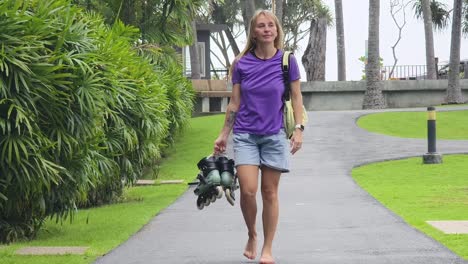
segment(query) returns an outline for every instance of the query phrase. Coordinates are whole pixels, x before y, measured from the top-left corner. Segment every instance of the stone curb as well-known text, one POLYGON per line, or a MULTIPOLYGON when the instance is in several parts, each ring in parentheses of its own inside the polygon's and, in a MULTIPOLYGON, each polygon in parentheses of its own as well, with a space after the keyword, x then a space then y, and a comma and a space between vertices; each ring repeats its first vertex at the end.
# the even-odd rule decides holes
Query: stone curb
POLYGON ((65 255, 69 254, 78 255, 82 255, 86 252, 85 251, 89 249, 89 247, 25 247, 16 251, 15 254, 20 255, 65 255))

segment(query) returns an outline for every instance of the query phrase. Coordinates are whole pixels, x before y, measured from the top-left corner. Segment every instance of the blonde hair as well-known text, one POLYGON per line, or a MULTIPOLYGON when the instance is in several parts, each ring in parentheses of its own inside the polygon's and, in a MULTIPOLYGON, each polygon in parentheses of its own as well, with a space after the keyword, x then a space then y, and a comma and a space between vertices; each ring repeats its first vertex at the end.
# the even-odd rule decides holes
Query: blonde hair
POLYGON ((250 20, 249 27, 249 31, 246 45, 243 51, 238 54, 234 60, 229 70, 229 77, 231 77, 234 66, 240 58, 247 54, 251 50, 255 48, 256 42, 254 38, 254 32, 257 20, 260 15, 264 15, 266 17, 273 19, 277 30, 277 36, 275 40, 274 39, 274 44, 275 48, 279 49, 283 49, 284 43, 284 33, 281 25, 278 19, 274 13, 268 10, 257 10, 250 20))

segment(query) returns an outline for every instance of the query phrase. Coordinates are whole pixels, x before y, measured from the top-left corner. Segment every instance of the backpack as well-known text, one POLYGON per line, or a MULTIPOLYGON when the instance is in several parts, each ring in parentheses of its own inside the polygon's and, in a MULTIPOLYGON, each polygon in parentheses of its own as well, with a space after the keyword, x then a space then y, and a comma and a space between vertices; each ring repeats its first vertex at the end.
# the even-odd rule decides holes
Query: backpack
MULTIPOLYGON (((285 91, 283 95, 283 104, 284 102, 283 111, 283 121, 285 129, 287 136, 287 138, 291 138, 294 131, 296 123, 294 117, 294 111, 292 105, 290 93, 290 88, 291 84, 289 78, 289 60, 291 53, 290 51, 284 51, 282 59, 282 67, 283 79, 285 86, 285 91)), ((308 121, 308 116, 304 105, 302 105, 303 111, 302 121, 300 124, 305 126, 308 121)))

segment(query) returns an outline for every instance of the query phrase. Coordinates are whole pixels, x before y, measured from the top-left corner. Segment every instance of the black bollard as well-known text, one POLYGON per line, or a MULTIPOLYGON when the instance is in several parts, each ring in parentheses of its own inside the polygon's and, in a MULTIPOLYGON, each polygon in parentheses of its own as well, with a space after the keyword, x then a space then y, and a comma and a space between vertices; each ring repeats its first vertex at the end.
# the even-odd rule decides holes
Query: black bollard
POLYGON ((428 144, 428 153, 436 153, 436 115, 435 108, 433 107, 429 107, 427 108, 428 112, 427 128, 428 144))
POLYGON ((428 114, 427 126, 428 146, 428 153, 424 154, 423 157, 423 163, 426 164, 437 164, 442 163, 442 155, 436 152, 436 114, 435 107, 431 107, 433 106, 427 108, 428 114))

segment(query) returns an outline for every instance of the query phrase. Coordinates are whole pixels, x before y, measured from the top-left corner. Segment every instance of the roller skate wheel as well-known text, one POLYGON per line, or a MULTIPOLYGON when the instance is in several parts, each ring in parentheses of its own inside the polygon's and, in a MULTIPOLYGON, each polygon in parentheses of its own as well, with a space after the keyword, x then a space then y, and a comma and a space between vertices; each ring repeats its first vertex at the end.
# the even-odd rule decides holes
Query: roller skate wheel
POLYGON ((205 206, 209 206, 211 202, 211 200, 207 198, 205 202, 204 203, 205 206))
POLYGON ((198 200, 197 201, 197 208, 200 210, 202 210, 204 207, 205 206, 204 203, 198 200))
POLYGON ((212 204, 213 203, 216 201, 217 197, 217 195, 215 194, 213 194, 210 199, 212 204))
POLYGON ((221 186, 217 186, 216 189, 217 193, 217 197, 218 199, 222 198, 223 194, 223 188, 221 186))
POLYGON ((234 206, 234 202, 235 202, 233 195, 232 197, 233 193, 231 193, 231 189, 226 189, 225 191, 225 195, 228 202, 233 206, 234 206))

